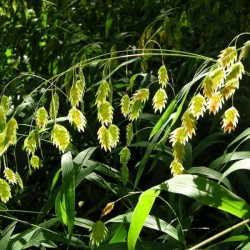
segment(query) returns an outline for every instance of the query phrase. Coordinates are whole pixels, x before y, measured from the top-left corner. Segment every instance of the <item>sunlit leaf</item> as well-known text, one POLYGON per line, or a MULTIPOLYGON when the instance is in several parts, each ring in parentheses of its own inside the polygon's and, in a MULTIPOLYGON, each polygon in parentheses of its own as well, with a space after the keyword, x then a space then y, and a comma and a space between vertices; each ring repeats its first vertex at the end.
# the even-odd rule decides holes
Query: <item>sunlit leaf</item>
POLYGON ((160 191, 157 191, 150 189, 141 194, 139 198, 139 200, 133 212, 131 221, 128 234, 128 250, 134 250, 135 248, 136 242, 139 236, 141 230, 148 216, 153 205, 155 200, 160 193, 160 191))

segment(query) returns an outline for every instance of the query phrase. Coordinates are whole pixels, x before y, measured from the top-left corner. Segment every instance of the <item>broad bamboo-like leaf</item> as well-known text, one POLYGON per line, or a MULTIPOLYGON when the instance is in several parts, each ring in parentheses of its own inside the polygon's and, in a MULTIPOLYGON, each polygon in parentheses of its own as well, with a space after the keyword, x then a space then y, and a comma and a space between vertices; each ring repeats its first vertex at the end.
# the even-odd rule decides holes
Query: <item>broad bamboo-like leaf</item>
POLYGON ((96 99, 95 103, 97 104, 98 107, 101 103, 105 102, 108 95, 110 91, 110 87, 108 82, 105 80, 104 79, 100 85, 99 85, 96 95, 96 99))
POLYGON ((221 181, 225 178, 230 174, 235 171, 242 170, 242 169, 249 170, 250 170, 250 159, 242 159, 244 160, 240 160, 231 165, 230 168, 227 169, 222 175, 220 181, 221 181))
POLYGON ((223 116, 222 127, 225 134, 228 130, 229 134, 233 129, 234 131, 238 122, 239 113, 235 107, 230 107, 232 108, 227 109, 224 114, 223 116))
POLYGON ((192 98, 190 105, 190 110, 192 114, 193 114, 196 119, 200 118, 198 117, 200 116, 202 117, 206 109, 205 107, 206 103, 206 101, 204 97, 200 94, 198 94, 192 98))
POLYGON ((126 127, 126 146, 129 146, 131 143, 133 139, 134 134, 133 131, 133 123, 129 123, 126 127))
POLYGON ((100 221, 95 222, 95 224, 91 227, 90 231, 91 229, 90 237, 91 245, 94 245, 99 246, 106 238, 108 234, 108 230, 104 223, 103 222, 99 220, 100 221))
POLYGON ((102 124, 103 125, 110 125, 108 124, 112 123, 113 117, 113 108, 111 104, 107 101, 105 101, 100 104, 99 103, 98 110, 98 119, 102 124))
POLYGON ((48 119, 48 114, 45 108, 44 107, 40 107, 36 112, 36 121, 38 128, 44 129, 47 123, 48 119))
POLYGON ((141 100, 137 100, 132 104, 129 116, 129 120, 132 121, 137 120, 139 116, 142 111, 142 104, 141 100))
POLYGON ((249 218, 250 214, 250 205, 245 201, 227 189, 216 183, 212 181, 205 178, 194 175, 185 174, 183 175, 178 175, 171 179, 153 188, 154 189, 166 190, 166 191, 184 195, 194 199, 202 203, 215 208, 222 210, 242 219, 245 218, 249 218))
POLYGON ((119 141, 119 133, 120 135, 119 129, 116 125, 112 124, 111 124, 108 129, 110 133, 111 137, 111 147, 114 148, 116 147, 119 141))
POLYGON ((59 97, 57 93, 55 92, 52 96, 51 102, 50 104, 50 108, 49 113, 50 111, 50 116, 52 119, 56 119, 58 113, 59 107, 59 97))
POLYGON ((42 165, 41 159, 37 156, 36 155, 32 155, 31 160, 30 158, 30 163, 33 168, 35 169, 36 168, 40 168, 42 165))
POLYGON ((8 182, 8 183, 12 184, 16 184, 17 183, 17 179, 15 174, 10 168, 6 167, 5 166, 4 173, 5 178, 8 182))
POLYGON ((155 112, 157 112, 158 109, 160 112, 161 113, 163 109, 164 109, 167 102, 167 95, 164 89, 160 88, 156 93, 154 97, 153 98, 153 107, 155 112))
POLYGON ((1 250, 5 250, 10 249, 10 244, 9 244, 11 240, 11 237, 17 223, 17 221, 15 221, 11 223, 1 232, 0 247, 1 250))
POLYGON ((63 199, 60 201, 64 201, 65 205, 64 210, 65 208, 66 216, 65 221, 68 228, 69 239, 70 238, 71 239, 73 232, 74 225, 75 207, 75 174, 73 162, 71 152, 68 152, 63 155, 61 159, 62 173, 62 182, 61 191, 63 199))
POLYGON ((101 145, 101 148, 104 148, 105 151, 109 150, 110 151, 111 151, 112 139, 112 137, 110 133, 109 128, 108 130, 105 126, 101 126, 99 129, 97 135, 98 133, 98 139, 101 145))
POLYGON ((168 73, 165 65, 163 65, 159 68, 158 73, 159 84, 160 84, 162 88, 166 87, 166 86, 168 82, 168 73))
POLYGON ((23 146, 26 151, 30 154, 34 154, 36 149, 37 149, 37 139, 36 132, 35 130, 31 130, 29 134, 24 141, 24 146, 23 146))
POLYGON ((8 183, 4 180, 0 178, 0 198, 3 203, 7 203, 8 202, 11 197, 12 199, 11 193, 11 189, 8 183))
POLYGON ((76 128, 80 133, 80 131, 84 131, 84 130, 86 126, 86 119, 85 117, 80 110, 79 111, 76 107, 72 107, 74 108, 71 108, 68 115, 70 123, 76 128))
POLYGON ((149 189, 141 194, 139 198, 139 200, 133 212, 131 221, 128 234, 128 250, 134 250, 135 248, 136 242, 142 228, 148 216, 156 198, 157 198, 161 191, 149 189))
POLYGON ((237 60, 237 51, 236 47, 232 46, 233 47, 229 47, 221 51, 221 53, 220 53, 218 61, 223 68, 227 68, 237 60))
POLYGON ((224 98, 223 98, 222 94, 218 93, 220 92, 215 92, 217 93, 214 93, 212 97, 208 100, 207 104, 207 108, 209 111, 209 113, 213 113, 214 115, 221 109, 224 102, 224 98))
POLYGON ((52 143, 58 147, 63 153, 68 146, 70 142, 70 136, 68 131, 64 126, 57 124, 55 124, 51 133, 52 143))
POLYGON ((131 154, 129 148, 125 147, 123 148, 122 149, 119 154, 120 154, 120 163, 123 164, 127 165, 129 160, 131 156, 131 154))
POLYGON ((121 99, 121 112, 125 118, 127 117, 130 111, 130 99, 128 95, 126 93, 121 99))

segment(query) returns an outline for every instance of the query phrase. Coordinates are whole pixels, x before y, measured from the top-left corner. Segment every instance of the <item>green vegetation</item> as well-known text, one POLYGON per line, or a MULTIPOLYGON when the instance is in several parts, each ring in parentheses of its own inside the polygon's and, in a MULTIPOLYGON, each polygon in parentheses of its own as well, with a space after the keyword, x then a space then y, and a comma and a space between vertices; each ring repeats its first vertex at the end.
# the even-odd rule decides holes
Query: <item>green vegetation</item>
POLYGON ((0 58, 0 101, 0 249, 120 249, 248 249, 250 245, 249 221, 250 217, 250 192, 248 187, 250 164, 250 92, 248 80, 249 54, 249 15, 245 1, 222 2, 214 0, 200 1, 144 1, 140 4, 136 1, 123 0, 119 1, 19 1, 1 1, 0 12, 1 39, 0 58))

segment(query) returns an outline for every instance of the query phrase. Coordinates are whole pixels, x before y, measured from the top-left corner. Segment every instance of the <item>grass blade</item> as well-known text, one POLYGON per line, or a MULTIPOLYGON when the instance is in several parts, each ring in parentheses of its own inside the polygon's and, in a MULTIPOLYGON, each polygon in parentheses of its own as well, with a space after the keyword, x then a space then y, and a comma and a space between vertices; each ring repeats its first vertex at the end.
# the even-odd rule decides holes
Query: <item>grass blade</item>
POLYGON ((133 213, 129 230, 128 235, 128 250, 134 250, 135 248, 136 243, 137 239, 151 209, 156 198, 160 193, 160 191, 157 191, 150 189, 141 194, 138 202, 133 213))
POLYGON ((75 203, 75 176, 73 163, 72 156, 70 152, 67 152, 67 153, 63 155, 61 160, 62 172, 62 198, 63 196, 65 200, 67 219, 67 224, 69 236, 70 237, 72 236, 74 224, 75 203))
POLYGON ((205 178, 194 175, 184 174, 186 175, 179 175, 165 182, 158 186, 154 187, 154 189, 166 190, 166 191, 185 195, 198 201, 209 206, 225 211, 237 217, 242 219, 249 218, 250 214, 250 205, 245 201, 230 191, 218 184, 212 181, 205 178))

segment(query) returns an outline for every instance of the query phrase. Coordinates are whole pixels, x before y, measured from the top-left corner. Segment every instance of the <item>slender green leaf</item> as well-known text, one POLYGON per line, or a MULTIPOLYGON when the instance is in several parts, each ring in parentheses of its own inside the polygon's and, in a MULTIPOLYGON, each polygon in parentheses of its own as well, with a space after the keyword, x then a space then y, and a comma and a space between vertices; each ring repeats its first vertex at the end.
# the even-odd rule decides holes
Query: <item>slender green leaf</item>
POLYGON ((10 223, 3 231, 1 234, 0 245, 0 249, 3 250, 7 250, 9 245, 10 238, 14 230, 17 223, 15 220, 14 222, 10 223))
POLYGON ((205 178, 194 175, 184 174, 186 175, 179 175, 153 188, 156 189, 165 190, 171 192, 185 195, 196 200, 212 207, 214 207, 227 212, 236 216, 240 218, 249 218, 250 214, 250 205, 245 201, 227 189, 216 183, 212 181, 205 178))
POLYGON ((66 211, 67 215, 67 220, 68 232, 71 238, 73 231, 74 224, 75 204, 75 176, 73 162, 72 157, 70 152, 67 152, 67 153, 63 155, 61 160, 62 172, 62 196, 65 200, 66 211))
MULTIPOLYGON (((193 167, 185 171, 186 174, 195 174, 205 176, 205 177, 213 179, 219 181, 221 180, 223 175, 217 171, 212 169, 210 169, 206 167, 201 167, 202 166, 198 167, 193 167)), ((231 189, 231 185, 228 179, 224 179, 222 182, 230 191, 231 189)))
POLYGON ((156 198, 160 193, 159 191, 154 191, 156 190, 149 189, 141 194, 139 198, 139 200, 132 215, 131 223, 130 226, 128 234, 128 249, 130 250, 134 250, 135 248, 136 242, 142 228, 151 209, 156 198))
POLYGON ((246 170, 250 170, 250 159, 245 159, 238 161, 232 165, 229 169, 225 171, 221 177, 220 181, 224 181, 222 180, 228 176, 228 175, 237 170, 245 169, 246 170))
POLYGON ((220 169, 221 165, 229 162, 232 161, 244 159, 246 159, 250 158, 250 151, 236 151, 238 152, 234 152, 228 153, 216 159, 212 162, 210 164, 208 167, 208 168, 215 169, 220 169))

